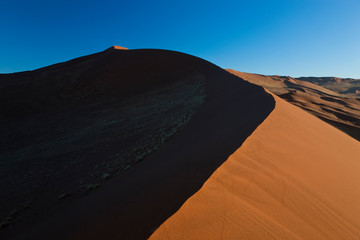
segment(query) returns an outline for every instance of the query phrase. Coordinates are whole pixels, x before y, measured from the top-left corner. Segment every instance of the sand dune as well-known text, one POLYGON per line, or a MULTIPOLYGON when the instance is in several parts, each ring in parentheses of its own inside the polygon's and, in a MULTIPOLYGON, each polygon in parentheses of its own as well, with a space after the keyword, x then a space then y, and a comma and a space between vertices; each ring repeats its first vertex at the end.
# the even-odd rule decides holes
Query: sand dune
POLYGON ((186 201, 184 205, 153 234, 150 239, 172 240, 179 239, 311 239, 360 239, 360 184, 360 160, 360 143, 333 127, 302 110, 286 102, 275 95, 276 107, 266 120, 261 124, 245 142, 208 180, 200 190, 186 201))
POLYGON ((355 90, 359 80, 351 79, 329 78, 294 78, 286 76, 267 76, 263 75, 246 73, 228 69, 229 72, 246 80, 252 83, 262 86, 287 101, 307 111, 334 126, 360 141, 360 99, 349 90, 355 90))
POLYGON ((338 96, 342 96, 341 94, 313 83, 294 78, 287 76, 281 76, 273 75, 269 76, 265 75, 248 73, 238 71, 230 69, 227 69, 227 71, 241 78, 257 85, 260 85, 278 95, 288 93, 292 90, 296 90, 296 86, 300 92, 305 90, 299 88, 306 88, 311 89, 331 95, 338 96))
MULTIPOLYGON (((0 75, 0 93, 2 115, 0 119, 0 128, 7 138, 0 147, 3 151, 0 160, 1 214, 4 215, 21 205, 21 210, 5 218, 8 226, 0 231, 0 238, 13 239, 157 239, 359 239, 360 233, 360 176, 360 143, 337 129, 276 96, 266 92, 263 88, 247 82, 204 60, 182 53, 160 50, 128 50, 114 46, 105 51, 29 72, 0 75), (28 206, 22 205, 27 199, 33 199, 28 206), (104 172, 113 177, 105 181, 104 172)), ((254 75, 242 73, 240 77, 266 87, 289 101, 303 106, 321 106, 318 114, 328 111, 355 108, 356 104, 343 99, 341 94, 312 83, 288 77, 254 75)))
POLYGON ((113 46, 109 49, 123 50, 127 50, 129 49, 121 46, 114 46, 116 45, 113 46))
POLYGON ((341 94, 345 94, 351 96, 359 97, 360 95, 360 79, 345 78, 329 77, 301 77, 297 79, 316 84, 332 90, 341 94))
POLYGON ((14 120, 1 122, 0 126, 12 140, 1 146, 4 150, 0 160, 0 185, 3 197, 0 201, 0 220, 14 208, 22 207, 23 200, 12 193, 22 193, 28 199, 33 199, 31 206, 16 214, 6 228, 0 230, 0 239, 146 239, 167 219, 179 209, 184 202, 198 190, 209 177, 247 138, 274 108, 274 99, 261 87, 251 84, 200 58, 177 52, 161 50, 132 50, 124 51, 111 48, 103 52, 83 57, 30 72, 0 76, 0 106, 4 111, 4 117, 14 120), (98 183, 95 190, 88 191, 87 184, 98 183), (107 180, 102 179, 103 172, 110 173, 112 177, 107 180), (17 183, 7 180, 19 175, 17 183), (130 154, 121 155, 128 148, 130 154), (26 177, 34 171, 38 174, 26 177))

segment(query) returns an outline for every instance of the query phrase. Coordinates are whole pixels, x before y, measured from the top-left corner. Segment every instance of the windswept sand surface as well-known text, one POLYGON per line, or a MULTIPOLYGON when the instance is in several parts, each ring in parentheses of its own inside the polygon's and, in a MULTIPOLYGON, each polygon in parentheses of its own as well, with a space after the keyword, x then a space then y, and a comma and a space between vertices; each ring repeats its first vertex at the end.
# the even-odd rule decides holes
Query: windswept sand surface
POLYGON ((150 239, 172 240, 177 239, 257 239, 334 239, 338 240, 360 239, 360 160, 360 143, 339 130, 275 96, 276 104, 275 109, 234 154, 220 167, 213 174, 199 191, 186 201, 184 205, 171 217, 157 229, 150 239))

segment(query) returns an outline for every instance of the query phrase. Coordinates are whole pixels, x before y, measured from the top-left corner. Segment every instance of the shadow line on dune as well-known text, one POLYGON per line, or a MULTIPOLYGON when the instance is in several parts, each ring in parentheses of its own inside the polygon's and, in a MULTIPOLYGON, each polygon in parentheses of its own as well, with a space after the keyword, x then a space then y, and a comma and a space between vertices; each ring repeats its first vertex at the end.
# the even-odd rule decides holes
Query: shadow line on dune
POLYGON ((163 54, 186 61, 205 76, 207 98, 199 110, 187 125, 161 149, 151 155, 142 162, 85 198, 80 200, 42 221, 24 232, 22 236, 27 236, 32 239, 146 239, 167 219, 178 210, 185 201, 200 189, 203 184, 211 175, 246 139, 265 119, 275 107, 275 102, 272 96, 261 87, 249 83, 206 61, 187 55, 175 52, 154 50, 142 50, 147 53, 149 61, 156 60, 157 54, 163 54))

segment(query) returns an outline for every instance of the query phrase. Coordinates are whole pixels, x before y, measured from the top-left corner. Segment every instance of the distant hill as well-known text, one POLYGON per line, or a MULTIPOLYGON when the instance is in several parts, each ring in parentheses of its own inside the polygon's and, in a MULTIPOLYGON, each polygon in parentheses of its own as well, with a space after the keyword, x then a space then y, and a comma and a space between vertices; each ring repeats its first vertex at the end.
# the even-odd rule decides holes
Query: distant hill
POLYGON ((341 94, 345 94, 347 96, 355 96, 360 97, 360 79, 343 78, 329 77, 302 77, 297 79, 307 81, 323 87, 331 90, 341 94))
POLYGON ((360 99, 355 86, 360 86, 360 81, 355 79, 327 78, 294 78, 286 76, 270 76, 246 73, 229 69, 228 71, 252 83, 262 86, 280 97, 297 106, 300 107, 316 116, 340 129, 351 136, 360 141, 360 99))

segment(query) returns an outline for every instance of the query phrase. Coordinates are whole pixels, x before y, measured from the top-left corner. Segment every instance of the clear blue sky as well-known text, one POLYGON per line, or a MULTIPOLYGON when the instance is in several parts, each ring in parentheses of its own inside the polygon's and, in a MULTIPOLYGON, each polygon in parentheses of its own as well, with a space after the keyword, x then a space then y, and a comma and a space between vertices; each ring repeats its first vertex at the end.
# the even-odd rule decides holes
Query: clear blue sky
POLYGON ((246 72, 299 76, 332 76, 360 78, 360 0, 232 0, 217 1, 207 0, 176 1, 166 0, 141 1, 89 0, 0 0, 0 73, 30 70, 103 50, 112 45, 121 45, 131 49, 144 48, 157 48, 175 50, 202 57, 224 68, 231 68, 246 72))

